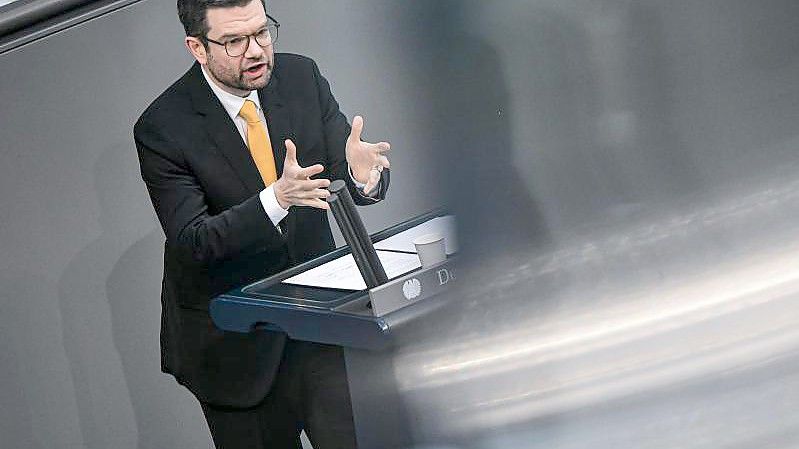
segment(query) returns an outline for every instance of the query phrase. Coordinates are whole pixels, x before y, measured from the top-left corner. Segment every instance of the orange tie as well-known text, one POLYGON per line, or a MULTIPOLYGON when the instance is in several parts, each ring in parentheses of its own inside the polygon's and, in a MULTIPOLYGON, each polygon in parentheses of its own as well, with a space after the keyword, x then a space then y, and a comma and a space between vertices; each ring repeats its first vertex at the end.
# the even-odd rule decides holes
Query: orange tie
POLYGON ((258 114, 255 103, 250 100, 246 100, 239 114, 247 123, 247 143, 253 159, 266 187, 277 181, 277 174, 273 151, 269 138, 258 114))

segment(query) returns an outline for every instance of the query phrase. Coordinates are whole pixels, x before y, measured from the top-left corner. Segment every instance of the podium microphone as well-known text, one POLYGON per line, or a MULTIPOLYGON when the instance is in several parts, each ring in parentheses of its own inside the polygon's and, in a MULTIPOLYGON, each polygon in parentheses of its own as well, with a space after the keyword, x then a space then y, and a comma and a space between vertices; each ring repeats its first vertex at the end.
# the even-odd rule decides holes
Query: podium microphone
POLYGON ((334 217, 347 243, 350 247, 357 266, 368 288, 374 288, 387 282, 388 278, 376 252, 344 181, 340 180, 334 180, 327 189, 332 193, 327 199, 334 217))

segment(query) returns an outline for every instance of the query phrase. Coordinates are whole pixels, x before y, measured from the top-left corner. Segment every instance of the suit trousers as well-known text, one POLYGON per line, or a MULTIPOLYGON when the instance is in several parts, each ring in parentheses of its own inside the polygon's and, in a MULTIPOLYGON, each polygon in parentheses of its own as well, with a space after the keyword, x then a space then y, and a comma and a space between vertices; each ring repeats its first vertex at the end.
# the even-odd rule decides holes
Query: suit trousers
POLYGON ((355 449, 356 443, 351 404, 342 347, 288 340, 273 385, 264 400, 254 407, 246 409, 215 406, 207 403, 201 403, 216 449, 298 449, 302 447, 299 439, 300 432, 304 429, 315 449, 355 449))

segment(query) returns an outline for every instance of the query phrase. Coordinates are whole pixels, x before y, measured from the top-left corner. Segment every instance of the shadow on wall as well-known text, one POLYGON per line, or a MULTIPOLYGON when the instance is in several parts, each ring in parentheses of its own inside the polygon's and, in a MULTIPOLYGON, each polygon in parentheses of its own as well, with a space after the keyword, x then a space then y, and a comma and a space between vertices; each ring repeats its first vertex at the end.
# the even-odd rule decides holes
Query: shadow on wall
MULTIPOLYGON (((201 447, 209 444, 207 434, 187 434, 180 421, 186 416, 185 408, 176 407, 182 402, 192 404, 191 396, 179 387, 172 378, 161 373, 159 355, 161 257, 164 239, 144 194, 131 197, 130 192, 143 191, 134 150, 128 146, 115 146, 107 149, 97 160, 95 166, 95 192, 98 197, 102 234, 82 250, 68 265, 59 282, 60 306, 63 323, 64 343, 75 387, 81 429, 87 449, 123 448, 158 449, 166 447, 201 447)), ((201 426, 203 421, 195 404, 196 423, 201 426)))
POLYGON ((689 195, 702 188, 693 157, 683 141, 675 121, 674 74, 670 70, 667 36, 661 15, 652 5, 611 1, 578 7, 545 2, 510 2, 501 7, 473 1, 439 2, 427 18, 423 46, 428 74, 421 76, 429 101, 431 135, 440 156, 438 172, 449 192, 450 203, 466 213, 460 217, 468 242, 484 240, 488 249, 496 246, 515 249, 535 240, 534 246, 574 229, 589 229, 592 222, 618 220, 643 207, 689 195))
POLYGON ((434 154, 439 186, 446 192, 447 206, 457 214, 461 244, 464 254, 501 254, 512 249, 531 248, 546 240, 547 233, 538 204, 523 182, 522 175, 513 159, 514 149, 512 122, 508 112, 512 103, 503 64, 495 47, 480 36, 474 34, 463 24, 452 22, 451 11, 457 11, 456 2, 438 2, 424 14, 426 35, 420 37, 422 67, 429 71, 419 75, 426 80, 420 84, 426 98, 425 109, 429 115, 429 137, 434 154))

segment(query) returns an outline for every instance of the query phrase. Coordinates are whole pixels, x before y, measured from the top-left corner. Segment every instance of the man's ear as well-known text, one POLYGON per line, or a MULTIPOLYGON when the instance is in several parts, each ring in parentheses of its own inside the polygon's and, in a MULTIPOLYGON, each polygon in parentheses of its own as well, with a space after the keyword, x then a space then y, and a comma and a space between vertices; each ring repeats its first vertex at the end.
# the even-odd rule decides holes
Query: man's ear
POLYGON ((194 58, 202 65, 207 65, 207 50, 205 46, 201 40, 195 37, 187 36, 185 39, 185 43, 187 48, 194 58))

